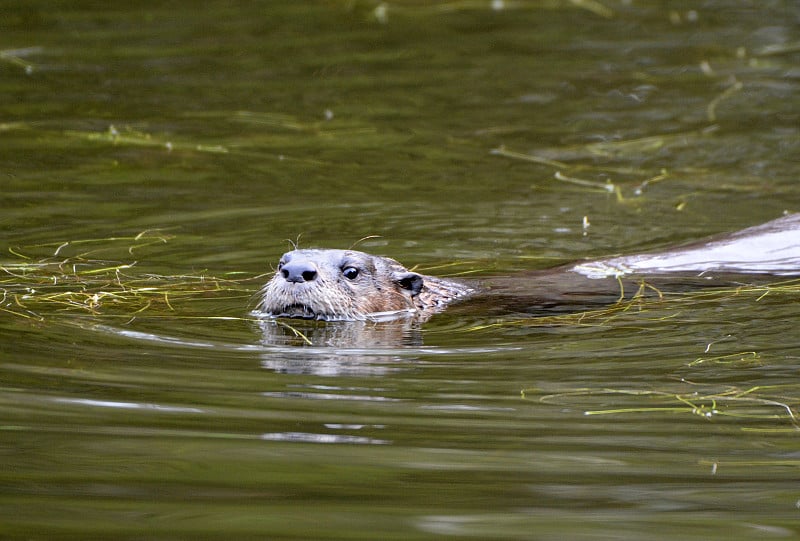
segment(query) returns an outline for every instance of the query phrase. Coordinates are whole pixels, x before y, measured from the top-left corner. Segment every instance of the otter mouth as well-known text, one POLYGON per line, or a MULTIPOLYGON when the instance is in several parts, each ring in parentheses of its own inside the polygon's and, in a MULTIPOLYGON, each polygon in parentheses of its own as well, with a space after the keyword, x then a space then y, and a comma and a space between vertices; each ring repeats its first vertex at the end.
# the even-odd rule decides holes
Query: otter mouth
POLYGON ((319 314, 309 307, 309 306, 301 304, 294 304, 283 307, 282 309, 273 311, 272 314, 275 317, 299 319, 306 319, 310 320, 317 319, 322 320, 327 318, 323 314, 319 314))

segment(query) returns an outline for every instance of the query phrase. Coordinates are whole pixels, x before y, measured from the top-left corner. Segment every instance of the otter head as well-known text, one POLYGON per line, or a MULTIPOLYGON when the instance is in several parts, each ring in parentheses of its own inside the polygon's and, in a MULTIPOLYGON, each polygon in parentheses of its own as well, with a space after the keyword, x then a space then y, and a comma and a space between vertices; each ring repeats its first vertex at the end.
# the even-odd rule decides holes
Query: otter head
POLYGON ((395 260, 350 250, 303 249, 289 252, 282 256, 274 276, 261 290, 258 310, 269 316, 326 320, 365 320, 372 314, 416 309, 414 298, 422 291, 424 277, 408 270, 395 260))

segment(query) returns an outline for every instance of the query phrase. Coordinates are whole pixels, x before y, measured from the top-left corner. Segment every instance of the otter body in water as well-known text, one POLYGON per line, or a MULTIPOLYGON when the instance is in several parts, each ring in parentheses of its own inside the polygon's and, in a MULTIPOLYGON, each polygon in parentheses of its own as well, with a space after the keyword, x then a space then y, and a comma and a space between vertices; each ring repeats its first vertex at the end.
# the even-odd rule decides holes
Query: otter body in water
POLYGON ((422 275, 408 270, 395 260, 352 250, 303 249, 284 253, 275 275, 261 290, 257 311, 266 316, 327 320, 352 320, 383 319, 411 315, 424 319, 457 301, 480 294, 496 299, 516 299, 515 304, 546 307, 561 304, 579 304, 607 302, 619 295, 619 280, 628 276, 664 277, 684 280, 713 273, 736 274, 800 275, 800 214, 792 214, 768 223, 709 240, 659 252, 603 259, 517 275, 472 281, 447 279, 422 275))

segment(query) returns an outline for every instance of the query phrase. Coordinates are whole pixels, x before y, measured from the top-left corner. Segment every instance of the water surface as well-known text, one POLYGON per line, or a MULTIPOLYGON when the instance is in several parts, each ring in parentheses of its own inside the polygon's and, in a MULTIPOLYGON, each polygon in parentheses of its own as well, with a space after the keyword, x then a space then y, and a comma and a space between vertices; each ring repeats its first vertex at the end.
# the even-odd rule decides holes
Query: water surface
POLYGON ((296 323, 312 345, 284 326, 252 319, 253 296, 291 241, 310 247, 360 247, 436 275, 480 276, 543 268, 578 259, 653 249, 763 222, 800 208, 798 48, 800 10, 787 2, 459 2, 149 3, 135 8, 35 1, 8 5, 0 22, 0 247, 0 397, 1 523, 6 538, 299 539, 786 539, 798 536, 798 382, 797 283, 760 282, 759 288, 686 293, 583 313, 541 317, 460 306, 425 323, 296 323))

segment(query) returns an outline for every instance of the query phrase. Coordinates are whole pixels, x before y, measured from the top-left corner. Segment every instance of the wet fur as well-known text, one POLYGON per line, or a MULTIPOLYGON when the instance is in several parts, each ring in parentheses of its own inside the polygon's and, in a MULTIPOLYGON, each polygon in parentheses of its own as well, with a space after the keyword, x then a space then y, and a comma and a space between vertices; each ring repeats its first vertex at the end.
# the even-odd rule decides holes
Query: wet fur
POLYGON ((260 300, 257 310, 263 314, 279 317, 300 317, 325 320, 364 320, 377 313, 406 311, 414 313, 438 311, 455 299, 474 291, 468 286, 460 282, 413 274, 395 260, 352 250, 326 250, 306 249, 289 252, 283 256, 282 261, 293 258, 312 262, 317 274, 316 279, 299 283, 291 283, 282 275, 280 266, 273 278, 259 292, 260 300), (356 279, 350 280, 343 275, 343 268, 355 267, 359 271, 356 279), (417 281, 420 277, 423 283, 420 288, 417 281))

